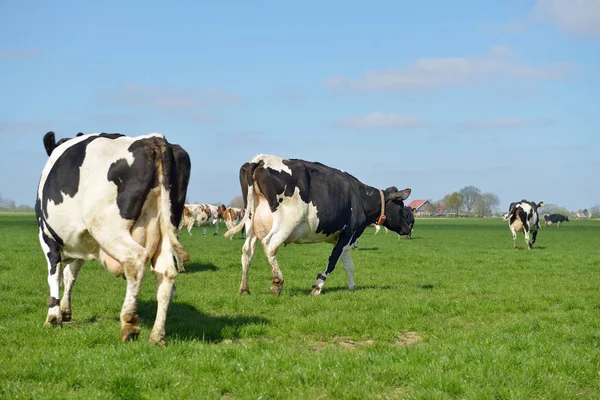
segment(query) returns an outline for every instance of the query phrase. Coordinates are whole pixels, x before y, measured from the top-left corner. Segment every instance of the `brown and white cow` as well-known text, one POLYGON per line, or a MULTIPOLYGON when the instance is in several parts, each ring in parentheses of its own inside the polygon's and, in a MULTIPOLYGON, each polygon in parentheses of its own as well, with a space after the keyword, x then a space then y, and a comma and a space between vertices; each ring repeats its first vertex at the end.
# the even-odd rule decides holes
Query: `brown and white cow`
POLYGON ((179 232, 185 226, 190 236, 192 235, 191 231, 193 226, 203 227, 203 236, 206 236, 207 225, 215 225, 215 233, 212 235, 218 235, 219 221, 221 217, 221 206, 217 207, 216 205, 208 204, 185 204, 183 213, 183 217, 178 228, 179 232))
POLYGON ((395 186, 382 190, 364 184, 350 174, 320 163, 260 154, 240 168, 240 183, 247 212, 240 223, 224 235, 228 237, 238 232, 245 226, 247 237, 242 250, 242 281, 240 287, 240 294, 248 293, 248 274, 256 243, 260 239, 273 272, 271 291, 278 297, 284 282, 277 258, 278 247, 291 243, 306 243, 329 242, 334 246, 324 271, 318 274, 311 295, 320 294, 328 275, 334 271, 337 261, 341 260, 347 275, 349 289, 355 289, 354 267, 349 250, 368 225, 377 221, 384 226, 402 235, 408 235, 411 228, 405 219, 403 201, 411 194, 411 189, 398 190, 395 186))
MULTIPOLYGON (((225 223, 228 230, 230 230, 239 223, 245 214, 245 210, 235 207, 231 207, 225 208, 222 211, 222 217, 225 223)), ((241 232, 243 239, 245 232, 243 228, 241 232)), ((233 240, 235 235, 231 235, 229 240, 233 240)))
POLYGON ((156 281, 157 312, 150 338, 151 343, 164 343, 166 317, 177 274, 174 258, 179 262, 189 260, 188 254, 177 239, 177 227, 181 217, 190 174, 190 159, 187 152, 179 146, 168 142, 163 135, 157 134, 135 137, 129 137, 119 134, 87 134, 55 143, 54 132, 48 132, 43 139, 49 158, 41 174, 35 210, 39 229, 40 243, 47 260, 50 295, 47 301, 48 309, 45 326, 55 326, 71 320, 71 300, 72 290, 81 268, 86 260, 97 260, 116 276, 123 276, 127 282, 126 296, 120 314, 122 341, 136 338, 139 333, 137 310, 137 297, 149 262, 156 281), (60 293, 61 279, 64 286, 62 299, 60 293))
POLYGON ((517 239, 517 232, 523 231, 526 244, 530 250, 531 249, 536 240, 538 231, 540 228, 539 222, 538 209, 543 206, 543 202, 536 203, 525 200, 518 202, 514 202, 510 204, 508 213, 503 218, 503 220, 508 221, 514 244, 514 249, 518 250, 517 239))

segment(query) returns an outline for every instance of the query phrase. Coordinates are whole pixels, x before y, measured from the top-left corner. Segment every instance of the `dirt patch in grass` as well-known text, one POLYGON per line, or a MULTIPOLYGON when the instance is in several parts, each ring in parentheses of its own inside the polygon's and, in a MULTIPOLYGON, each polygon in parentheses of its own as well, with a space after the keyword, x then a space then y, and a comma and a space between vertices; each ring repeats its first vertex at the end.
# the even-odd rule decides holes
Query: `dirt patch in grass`
POLYGON ((395 343, 400 346, 409 346, 416 343, 420 342, 422 339, 420 335, 416 332, 406 332, 402 333, 397 333, 396 335, 396 339, 395 343))

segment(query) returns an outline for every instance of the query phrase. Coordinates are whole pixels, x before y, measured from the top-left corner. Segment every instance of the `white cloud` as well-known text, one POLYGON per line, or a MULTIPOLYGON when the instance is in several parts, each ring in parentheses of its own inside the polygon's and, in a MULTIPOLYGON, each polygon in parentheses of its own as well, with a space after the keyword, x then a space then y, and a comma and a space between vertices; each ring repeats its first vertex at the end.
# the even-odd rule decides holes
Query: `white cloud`
POLYGON ((389 113, 375 112, 369 115, 353 116, 347 117, 337 123, 338 126, 349 129, 379 129, 402 128, 406 128, 415 127, 423 125, 423 122, 413 116, 389 113))
POLYGON ((442 86, 451 86, 462 85, 486 78, 497 77, 507 77, 527 79, 557 79, 562 77, 569 66, 565 64, 558 64, 539 66, 526 65, 518 62, 508 47, 492 47, 485 55, 481 56, 442 58, 428 58, 418 59, 410 65, 372 71, 368 71, 362 76, 353 81, 341 76, 331 77, 325 81, 325 85, 335 89, 347 89, 361 91, 399 91, 413 89, 430 89, 442 86))
POLYGON ((534 17, 551 21, 557 25, 560 29, 570 34, 586 36, 600 36, 600 0, 537 0, 533 10, 534 17))

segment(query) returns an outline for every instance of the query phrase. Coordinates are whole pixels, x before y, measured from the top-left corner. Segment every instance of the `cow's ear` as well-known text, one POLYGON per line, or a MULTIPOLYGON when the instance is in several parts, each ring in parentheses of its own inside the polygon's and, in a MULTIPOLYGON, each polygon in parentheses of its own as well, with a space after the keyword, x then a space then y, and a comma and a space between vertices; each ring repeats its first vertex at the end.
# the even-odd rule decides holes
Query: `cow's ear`
POLYGON ((412 208, 412 211, 415 212, 416 212, 417 209, 416 208, 412 208))
POLYGON ((542 202, 544 201, 540 202, 539 203, 537 206, 538 208, 543 207, 544 203, 542 202))
POLYGON ((410 188, 406 188, 406 189, 392 193, 390 196, 390 198, 392 201, 397 200, 404 200, 410 196, 411 190, 410 188))

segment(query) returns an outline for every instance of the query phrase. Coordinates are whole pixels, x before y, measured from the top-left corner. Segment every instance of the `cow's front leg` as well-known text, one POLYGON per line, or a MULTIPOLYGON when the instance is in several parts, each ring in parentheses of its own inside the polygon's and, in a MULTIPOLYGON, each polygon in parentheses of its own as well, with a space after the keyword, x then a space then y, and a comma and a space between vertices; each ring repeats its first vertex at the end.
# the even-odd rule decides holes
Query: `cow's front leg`
POLYGON ((315 284, 312 287, 311 295, 315 296, 320 294, 324 286, 325 281, 330 273, 332 273, 335 268, 338 261, 345 247, 349 240, 343 240, 340 236, 340 238, 334 247, 330 256, 328 262, 327 266, 323 274, 318 274, 315 284))
POLYGON ((348 286, 350 290, 354 290, 356 287, 354 279, 354 264, 350 254, 349 250, 345 248, 342 252, 340 258, 347 275, 348 282, 348 286))
POLYGON ((72 312, 71 306, 72 290, 74 285, 77 279, 79 272, 85 261, 86 260, 76 260, 66 266, 63 271, 63 281, 64 289, 63 296, 61 300, 60 307, 63 322, 71 322, 72 312))

